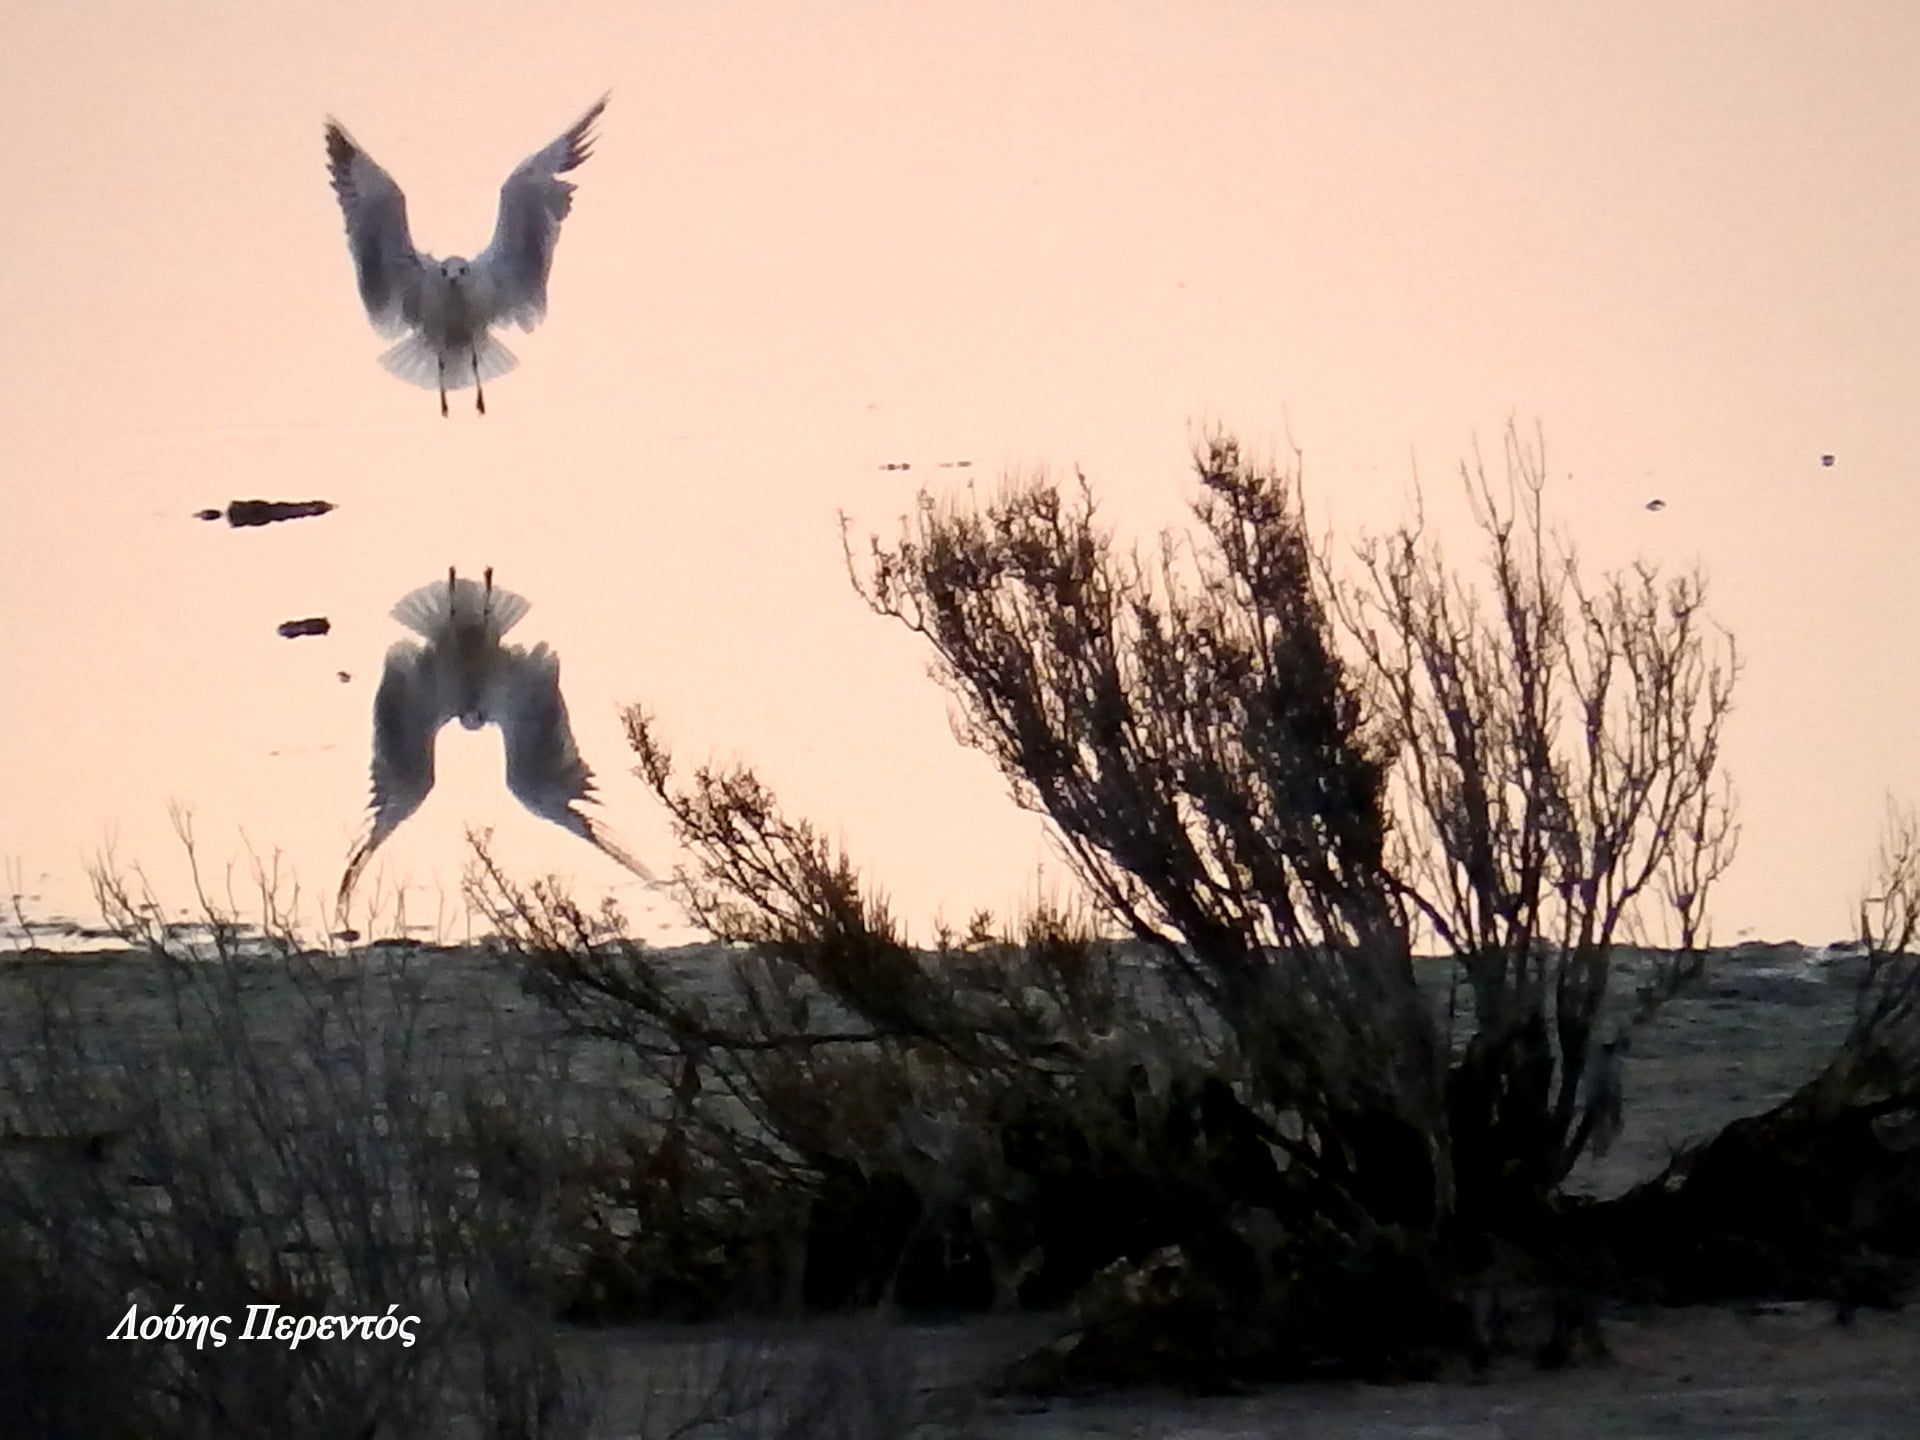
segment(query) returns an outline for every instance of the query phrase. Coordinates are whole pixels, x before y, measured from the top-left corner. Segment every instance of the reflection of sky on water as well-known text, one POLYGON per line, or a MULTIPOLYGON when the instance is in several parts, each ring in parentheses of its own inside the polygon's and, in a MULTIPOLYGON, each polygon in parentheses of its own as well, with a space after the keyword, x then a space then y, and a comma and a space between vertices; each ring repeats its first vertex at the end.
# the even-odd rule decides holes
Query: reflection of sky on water
MULTIPOLYGON (((362 815, 370 705, 395 598, 454 565, 484 567, 534 604, 524 634, 556 648, 582 753, 600 774, 607 821, 661 870, 673 856, 659 808, 628 773, 619 707, 646 703, 685 762, 748 760, 796 813, 844 839, 914 925, 1017 905, 1052 852, 980 758, 956 749, 918 647, 862 610, 843 574, 836 516, 886 535, 918 485, 991 487, 1005 471, 1084 469, 1128 535, 1179 519, 1189 439, 1219 421, 1268 452, 1302 444, 1314 522, 1347 537, 1403 518, 1415 469, 1452 555, 1468 553, 1451 467, 1513 415, 1544 425, 1560 517, 1592 565, 1702 563, 1748 663, 1728 755, 1742 797, 1743 857, 1719 893, 1719 932, 1822 940, 1845 930, 1888 795, 1920 797, 1913 614, 1919 336, 1906 299, 1920 270, 1920 14, 1903 4, 1745 9, 1622 4, 1590 13, 1468 5, 934 6, 572 6, 534 26, 507 3, 158 8, 109 0, 15 9, 0 56, 0 116, 21 142, 0 155, 0 304, 9 319, 0 358, 0 615, 10 650, 0 721, 0 859, 18 859, 46 913, 92 919, 85 868, 110 843, 173 906, 191 892, 166 807, 189 805, 210 871, 277 850, 311 897, 331 890, 362 815), (556 253, 549 315, 477 418, 391 379, 358 303, 319 139, 334 113, 406 187, 415 239, 438 254, 484 244, 504 171, 608 87, 614 93, 556 253), (241 531, 191 518, 236 498, 332 500, 327 516, 241 531), (328 636, 281 640, 280 621, 325 615, 328 636)), ((572 875, 589 901, 621 872, 505 795, 496 737, 444 735, 437 792, 382 858, 416 915, 458 896, 467 825, 491 826, 508 873, 572 875)))

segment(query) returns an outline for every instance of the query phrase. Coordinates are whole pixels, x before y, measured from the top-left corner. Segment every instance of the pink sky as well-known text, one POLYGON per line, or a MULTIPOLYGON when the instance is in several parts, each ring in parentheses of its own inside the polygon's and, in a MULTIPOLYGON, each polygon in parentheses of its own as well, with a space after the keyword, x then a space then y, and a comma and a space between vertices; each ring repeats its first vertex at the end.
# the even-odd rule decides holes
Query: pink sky
MULTIPOLYGON (((870 866, 912 923, 1018 903, 1050 849, 983 759, 957 748, 916 644, 866 613, 842 575, 835 513, 890 534, 917 483, 1035 468, 1085 469, 1129 535, 1181 518, 1191 436, 1218 421, 1257 447, 1305 449, 1313 520, 1346 538, 1402 517, 1415 463, 1448 533, 1462 528, 1449 473, 1477 436, 1494 449, 1508 415, 1545 427, 1558 513, 1592 564, 1701 565, 1748 661, 1728 758, 1742 797, 1743 850, 1714 907, 1718 934, 1825 940, 1846 933, 1887 798, 1920 799, 1920 569, 1911 556, 1920 450, 1920 10, 1909 4, 578 4, 13 3, 0 53, 0 485, 0 610, 12 659, 0 712, 0 849, 44 910, 89 916, 84 867, 108 839, 185 904, 166 803, 188 803, 212 867, 277 845, 312 895, 330 894, 364 808, 371 694, 399 595, 458 564, 533 602, 515 639, 556 647, 581 749, 601 774, 605 818, 650 859, 673 860, 665 823, 627 767, 617 707, 646 702, 685 760, 739 757, 870 866), (389 378, 358 303, 320 139, 333 113, 401 183, 423 249, 470 254, 486 242, 500 180, 609 87, 614 94, 558 248, 546 325, 508 338, 523 365, 491 386, 484 420, 389 378), (193 522, 193 509, 251 497, 338 501, 328 518, 246 533, 193 522), (316 613, 334 620, 326 640, 282 641, 276 623, 316 613)), ((645 907, 610 861, 516 807, 502 785, 497 732, 442 734, 438 790, 382 852, 416 916, 456 902, 465 823, 490 824, 519 874, 556 869, 645 907)))

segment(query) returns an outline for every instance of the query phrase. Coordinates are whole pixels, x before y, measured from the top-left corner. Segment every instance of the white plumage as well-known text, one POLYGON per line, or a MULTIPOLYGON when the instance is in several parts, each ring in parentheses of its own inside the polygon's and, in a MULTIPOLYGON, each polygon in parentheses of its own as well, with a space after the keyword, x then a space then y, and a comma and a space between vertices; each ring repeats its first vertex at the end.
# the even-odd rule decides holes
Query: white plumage
POLYGON ((403 193, 388 174, 330 117, 325 132, 330 178, 343 212, 360 293, 372 324, 383 335, 405 337, 379 358, 388 371, 407 382, 439 390, 442 415, 448 414, 446 390, 475 385, 477 411, 485 413, 483 382, 514 368, 517 359, 489 330, 510 321, 529 331, 545 316, 547 282, 560 224, 569 213, 574 185, 557 177, 579 166, 591 154, 592 128, 608 102, 604 96, 565 133, 516 167, 501 188, 498 216, 491 243, 470 261, 459 256, 437 259, 413 249, 403 193))
POLYGON ((593 797, 592 773, 577 751, 559 684, 559 660, 544 642, 529 649, 503 644, 503 637, 530 609, 521 597, 493 587, 491 568, 481 583, 459 579, 451 568, 446 579, 409 593, 394 606, 393 617, 423 637, 425 645, 402 640, 389 649, 374 706, 371 819, 368 832, 351 855, 339 890, 338 907, 343 925, 355 882, 374 850, 421 805, 433 787, 435 744, 439 730, 454 717, 470 730, 497 723, 504 737, 507 788, 529 810, 574 832, 651 884, 656 879, 594 820, 573 807, 593 797))

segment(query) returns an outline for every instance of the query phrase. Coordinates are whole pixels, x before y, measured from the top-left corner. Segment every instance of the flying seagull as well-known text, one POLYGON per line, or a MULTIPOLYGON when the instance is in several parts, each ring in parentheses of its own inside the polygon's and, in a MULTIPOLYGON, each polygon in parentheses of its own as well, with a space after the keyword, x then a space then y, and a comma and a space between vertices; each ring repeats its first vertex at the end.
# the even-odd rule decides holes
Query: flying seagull
POLYGON ((371 818, 368 832, 350 857, 337 898, 342 924, 355 882, 374 850, 423 803, 433 786, 436 735, 446 722, 457 717, 469 731, 497 723, 504 737, 507 787, 529 810, 577 834, 649 883, 658 883, 648 869, 624 850, 597 822, 573 807, 592 798, 592 773, 577 752, 559 685, 559 659, 543 642, 529 649, 503 644, 503 637, 530 608, 521 597, 493 587, 490 567, 481 582, 458 578, 451 567, 446 579, 410 592, 395 605, 392 616, 425 639, 425 646, 404 639, 389 649, 374 705, 371 818))
POLYGON ((578 167, 591 154, 592 128, 608 102, 604 95, 563 135, 518 165, 502 186, 496 227, 490 244, 470 261, 459 256, 437 259, 414 250, 408 226, 405 197, 390 176, 330 117, 324 127, 329 171, 344 217, 362 300, 374 327, 384 335, 405 337, 378 358, 391 373, 412 384, 439 388, 442 417, 448 415, 447 389, 475 385, 477 411, 485 413, 483 382, 515 367, 517 358, 488 332, 510 321, 529 331, 545 316, 547 282, 560 223, 569 214, 574 185, 557 177, 578 167))

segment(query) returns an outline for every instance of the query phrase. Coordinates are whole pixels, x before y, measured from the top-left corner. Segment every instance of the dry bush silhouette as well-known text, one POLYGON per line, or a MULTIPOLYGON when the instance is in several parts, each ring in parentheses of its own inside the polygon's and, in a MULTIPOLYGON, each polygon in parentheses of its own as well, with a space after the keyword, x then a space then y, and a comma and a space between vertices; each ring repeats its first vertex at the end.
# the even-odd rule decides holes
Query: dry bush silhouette
POLYGON ((1421 1226, 1448 1217, 1479 1230, 1525 1224, 1579 1157, 1598 1117, 1579 1098, 1616 948, 1664 918, 1676 959, 1641 1007, 1646 1015, 1701 962, 1705 899, 1733 853, 1731 798, 1718 762, 1737 664, 1731 643, 1707 624, 1698 577, 1664 582, 1646 567, 1585 582, 1571 547, 1551 541, 1543 513, 1544 454, 1509 428, 1504 488, 1476 464, 1461 471, 1486 542, 1484 584, 1451 567, 1417 524, 1359 547, 1360 577, 1344 583, 1309 543, 1295 471, 1250 463, 1226 436, 1201 447, 1192 562, 1166 537, 1155 565, 1115 553, 1083 483, 1076 501, 1043 481, 1016 486, 985 508, 946 510, 927 498, 897 546, 875 545, 860 584, 872 607, 927 639, 938 678, 958 700, 958 737, 996 760, 1018 800, 1054 821, 1071 865, 1101 903, 1222 1016, 1264 1087, 1263 1100, 1304 1132, 1290 1158, 1320 1172, 1374 1219, 1421 1226), (1460 966, 1472 1002, 1462 1043, 1437 1036, 1408 961, 1415 934, 1432 935, 1460 966))
POLYGON ((0 1244, 7 1253, 6 1327, 15 1333, 0 1369, 8 1422, 44 1436, 561 1436, 581 1433, 591 1398, 560 1367, 547 1314, 565 1150, 553 1126, 554 1080, 518 1066, 480 1067, 448 1031, 487 1020, 430 1008, 421 966, 403 954, 305 952, 275 916, 286 912, 272 876, 261 876, 266 924, 247 928, 203 894, 196 924, 165 924, 151 895, 104 867, 95 877, 105 919, 132 947, 134 994, 98 1011, 78 1006, 65 959, 46 959, 33 979, 40 1007, 4 1058, 5 1139, 0 1142, 0 1244), (278 1305, 282 1316, 418 1316, 412 1347, 395 1339, 243 1340, 251 1305, 278 1305), (110 1340, 131 1305, 144 1316, 231 1316, 224 1347, 207 1338, 110 1340))
POLYGON ((1890 811, 1882 838, 1872 889, 1877 893, 1860 901, 1857 936, 1865 952, 1865 965, 1857 997, 1855 1022, 1839 1056, 1812 1085, 1826 1104, 1843 1097, 1849 1103, 1871 1105, 1888 1114, 1905 1111, 1911 1118, 1920 1117, 1920 957, 1916 957, 1916 941, 1920 941, 1920 819, 1911 808, 1890 811))
MULTIPOLYGON (((574 1065, 592 1063, 511 1002, 512 971, 494 993, 484 957, 395 946, 313 952, 284 920, 299 901, 270 869, 257 873, 262 924, 240 923, 237 905, 201 898, 197 919, 170 922, 143 883, 104 865, 95 875, 104 916, 131 948, 124 957, 19 956, 7 981, 16 1003, 0 1043, 0 1409, 13 1433, 105 1440, 118 1436, 557 1437, 591 1434, 874 1440, 927 1432, 935 1402, 920 1392, 915 1362, 885 1329, 778 1340, 726 1333, 655 1346, 620 1388, 637 1427, 606 1431, 606 1369, 553 1322, 592 1245, 595 1162, 609 1127, 574 1065), (418 1316, 414 1339, 242 1340, 250 1305, 277 1305, 281 1316, 418 1316), (222 1346, 206 1331, 113 1341, 131 1304, 141 1319, 228 1315, 222 1346)), ((944 1401, 966 1406, 965 1386, 944 1401)))
MULTIPOLYGON (((1093 910, 1035 915, 1024 934, 996 933, 989 920, 915 949, 854 865, 742 767, 695 767, 683 781, 646 710, 627 715, 639 767, 693 859, 676 880, 689 915, 726 946, 726 985, 696 984, 551 889, 514 887, 481 855, 473 887, 539 991, 577 1030, 628 1045, 654 1068, 654 1137, 608 1174, 653 1177, 639 1230, 762 1248, 758 1262, 734 1256, 729 1304, 751 1291, 789 1307, 961 1294, 954 1272, 974 1260, 980 1303, 1058 1303, 1110 1270, 1101 1290, 1209 1337, 1229 1373, 1414 1364, 1435 1345, 1473 1344, 1470 1289, 1497 1251, 1553 1284, 1571 1267, 1553 1230, 1567 1171, 1617 1128, 1624 1038, 1705 963, 1704 905, 1736 839, 1719 753, 1738 663, 1731 642, 1705 619, 1702 582, 1640 568, 1590 581, 1544 522, 1542 453, 1509 429, 1505 487, 1462 467, 1487 549, 1480 581, 1451 568, 1417 524, 1364 544, 1345 576, 1307 534, 1296 471, 1251 462, 1223 435, 1196 453, 1195 532, 1124 552, 1098 521, 1090 487, 1019 481, 987 503, 921 500, 899 539, 848 567, 866 603, 922 638, 955 705, 956 737, 995 761, 1017 802, 1045 815, 1093 910), (1633 1010, 1608 1018, 1606 985, 1620 946, 1653 938, 1673 947, 1633 1010), (1462 985, 1439 984, 1415 943, 1438 943, 1462 985), (947 1270, 924 1289, 910 1279, 936 1241, 947 1270)), ((1079 1357, 1137 1326, 1089 1300, 1079 1357)))
POLYGON ((1706 618, 1704 580, 1696 573, 1664 581, 1645 564, 1587 581, 1571 544, 1551 538, 1544 519, 1545 448, 1507 429, 1504 485, 1491 479, 1478 459, 1460 473, 1486 541, 1485 584, 1472 586, 1416 523, 1360 547, 1362 579, 1340 588, 1342 620, 1364 656, 1365 695, 1394 748, 1392 873, 1397 892, 1465 979, 1470 1018, 1448 1082, 1448 1124, 1457 1207, 1500 1228, 1522 1222, 1550 1196, 1597 1133, 1604 1141, 1618 1097, 1618 1075, 1588 1074, 1589 1062, 1617 1064, 1626 1029, 1647 1019, 1706 963, 1706 900, 1735 853, 1732 793, 1719 759, 1739 664, 1733 643, 1706 618), (1597 1031, 1621 943, 1661 945, 1664 955, 1635 1012, 1603 1038, 1597 1031))
POLYGON ((688 968, 623 937, 616 916, 587 916, 548 885, 514 886, 477 842, 471 889, 523 966, 526 981, 575 1031, 627 1046, 651 1078, 624 1146, 601 1171, 592 1211, 603 1219, 591 1291, 576 1298, 586 1314, 637 1310, 699 1319, 737 1309, 786 1311, 853 1304, 938 1303, 1010 1308, 1037 1295, 1059 1300, 1113 1253, 1086 1238, 1099 1229, 1048 1189, 1049 1142, 1064 1137, 1099 1152, 1116 1183, 1155 1185, 1155 1153, 1140 1131, 1178 1104, 1218 1045, 1146 975, 1130 975, 1118 949, 1087 932, 1082 917, 1039 906, 1015 937, 996 936, 985 916, 926 951, 907 946, 883 906, 864 897, 854 867, 803 824, 786 822, 748 772, 702 770, 681 794, 640 712, 629 720, 692 847, 718 867, 743 861, 729 886, 687 879, 687 903, 733 949, 708 952, 688 968))

